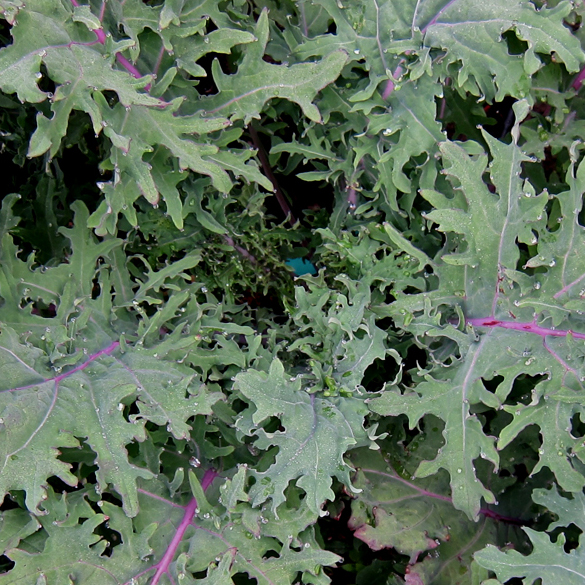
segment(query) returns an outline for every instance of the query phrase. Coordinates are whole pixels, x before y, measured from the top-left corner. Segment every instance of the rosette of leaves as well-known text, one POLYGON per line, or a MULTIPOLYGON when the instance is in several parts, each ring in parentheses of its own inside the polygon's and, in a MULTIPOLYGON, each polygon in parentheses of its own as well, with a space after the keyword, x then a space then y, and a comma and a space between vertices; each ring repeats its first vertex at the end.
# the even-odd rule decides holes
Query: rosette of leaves
POLYGON ((553 7, 523 2, 359 2, 125 1, 92 2, 0 0, 4 24, 0 60, 2 158, 9 166, 0 216, 0 463, 1 581, 8 583, 319 583, 336 582, 344 532, 330 528, 340 521, 360 542, 344 560, 359 582, 438 583, 581 579, 579 507, 583 488, 583 175, 580 99, 574 97, 582 61, 580 9, 562 1, 553 7), (291 177, 328 187, 294 229, 275 216, 271 192, 281 180, 294 208, 303 198, 291 177), (283 261, 308 252, 319 273, 293 280, 283 261), (485 130, 500 104, 513 104, 500 132, 485 130), (257 152, 252 131, 260 133, 269 156, 257 152), (372 568, 359 567, 367 547, 372 568))

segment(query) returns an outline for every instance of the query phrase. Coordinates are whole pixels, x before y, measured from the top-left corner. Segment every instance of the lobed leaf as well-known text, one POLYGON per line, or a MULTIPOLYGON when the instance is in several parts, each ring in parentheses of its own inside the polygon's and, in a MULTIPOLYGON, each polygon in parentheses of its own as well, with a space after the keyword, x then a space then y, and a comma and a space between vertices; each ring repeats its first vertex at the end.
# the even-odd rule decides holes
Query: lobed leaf
POLYGON ((266 47, 269 32, 267 11, 263 11, 258 20, 255 31, 256 41, 251 45, 246 46, 244 57, 235 74, 226 76, 221 70, 218 62, 214 60, 211 73, 220 92, 215 96, 203 98, 200 103, 207 115, 220 114, 229 118, 233 121, 243 119, 246 124, 252 119, 259 117, 259 113, 266 102, 275 97, 285 98, 298 104, 306 117, 315 122, 321 122, 319 110, 312 101, 318 92, 336 79, 347 59, 347 53, 341 49, 330 53, 320 63, 300 63, 289 66, 266 63, 262 60, 266 47))
POLYGON ((575 584, 582 583, 585 576, 585 567, 582 553, 580 549, 567 554, 563 547, 565 540, 564 536, 560 535, 555 543, 551 542, 547 535, 528 528, 524 528, 534 548, 533 552, 529 555, 525 556, 516 551, 501 552, 493 546, 489 546, 475 554, 475 560, 482 566, 494 572, 500 580, 504 582, 513 577, 522 578, 524 583, 531 584, 539 579, 545 585, 561 582, 569 584, 575 584))
POLYGON ((286 377, 282 363, 275 358, 267 375, 252 370, 238 375, 236 379, 237 389, 255 406, 238 423, 238 428, 247 434, 257 436, 255 443, 262 450, 273 444, 280 448, 274 462, 266 472, 255 472, 257 482, 250 492, 253 504, 258 505, 271 498, 273 511, 285 500, 284 491, 292 479, 305 491, 307 505, 312 512, 318 512, 325 501, 334 497, 331 486, 333 476, 349 486, 349 468, 342 458, 349 447, 357 446, 364 438, 363 417, 366 411, 362 401, 356 399, 324 400, 301 390, 301 380, 291 381, 286 377), (270 417, 278 417, 284 430, 267 432, 258 425, 270 417))

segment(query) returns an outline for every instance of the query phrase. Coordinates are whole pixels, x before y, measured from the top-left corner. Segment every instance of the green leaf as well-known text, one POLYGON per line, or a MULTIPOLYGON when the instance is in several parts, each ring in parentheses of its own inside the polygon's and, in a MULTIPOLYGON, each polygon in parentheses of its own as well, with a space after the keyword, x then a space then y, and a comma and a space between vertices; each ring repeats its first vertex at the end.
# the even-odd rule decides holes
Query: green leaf
POLYGON ((211 32, 207 35, 194 37, 192 36, 182 39, 176 39, 173 43, 173 48, 178 54, 177 65, 195 77, 206 76, 207 74, 203 68, 196 63, 207 53, 224 54, 228 54, 236 45, 251 43, 256 41, 256 37, 251 33, 230 28, 223 28, 211 32))
POLYGON ((445 443, 433 460, 421 462, 416 472, 416 477, 427 477, 438 472, 442 468, 449 472, 454 507, 465 512, 470 518, 477 519, 483 497, 488 503, 495 503, 495 496, 478 481, 473 460, 480 457, 488 459, 497 467, 499 460, 493 438, 485 435, 479 420, 470 410, 470 403, 474 403, 482 394, 481 377, 486 370, 490 373, 494 354, 486 349, 488 341, 484 337, 479 343, 469 348, 462 365, 439 380, 428 375, 417 387, 415 392, 400 393, 387 391, 379 398, 373 399, 369 405, 373 411, 386 416, 396 416, 406 412, 410 422, 410 427, 414 428, 425 414, 433 414, 445 421, 445 443))
POLYGON ((20 0, 0 0, 0 6, 4 19, 11 25, 13 25, 20 10, 24 8, 25 4, 20 0))
POLYGON ((184 4, 184 0, 171 0, 162 7, 159 24, 161 29, 165 29, 172 23, 178 26, 180 25, 180 18, 184 4))
POLYGON ((450 199, 436 192, 422 191, 423 196, 437 208, 426 215, 428 219, 437 223, 440 231, 462 234, 467 247, 459 246, 456 254, 443 254, 443 261, 454 266, 466 266, 474 272, 461 285, 468 315, 485 314, 486 308, 490 308, 492 315, 507 314, 508 309, 514 311, 514 307, 506 297, 498 293, 502 280, 506 281, 505 270, 515 270, 520 254, 516 241, 531 246, 538 240, 538 233, 543 227, 543 215, 547 197, 545 193, 535 196, 529 185, 524 185, 519 175, 520 164, 527 159, 515 144, 504 145, 484 133, 494 157, 490 172, 497 194, 491 194, 481 178, 487 166, 487 156, 471 157, 459 146, 453 143, 443 143, 440 147, 445 161, 446 171, 464 193, 464 201, 458 195, 450 199))
POLYGON ((0 519, 0 551, 3 555, 9 549, 17 547, 20 541, 25 539, 39 529, 39 524, 35 517, 27 511, 18 508, 4 511, 0 519))
POLYGON ((324 137, 320 139, 316 137, 314 131, 308 131, 307 136, 310 140, 312 144, 308 145, 293 140, 291 143, 282 143, 274 145, 270 150, 271 155, 277 154, 283 152, 287 152, 293 154, 299 154, 303 155, 305 161, 316 159, 334 161, 338 160, 335 154, 330 148, 328 142, 324 137), (321 145, 325 142, 325 146, 321 145))
POLYGON ((578 493, 572 494, 572 500, 560 495, 555 485, 550 489, 536 489, 533 493, 533 499, 535 503, 545 507, 557 516, 557 520, 548 526, 547 531, 551 532, 558 527, 567 527, 574 524, 582 530, 585 523, 585 518, 583 515, 583 507, 585 502, 585 498, 582 492, 578 493))
MULTIPOLYGON (((197 266, 201 259, 201 253, 197 250, 189 253, 179 260, 168 265, 157 271, 153 270, 144 259, 147 272, 144 276, 144 280, 136 292, 134 301, 139 302, 147 298, 146 293, 150 291, 159 292, 162 287, 179 290, 178 286, 171 284, 172 281, 178 277, 185 281, 189 280, 189 276, 184 271, 197 266)), ((161 301, 153 300, 149 298, 152 302, 156 303, 161 301)))
POLYGON ((96 30, 101 28, 101 24, 98 18, 91 12, 90 7, 85 5, 79 6, 74 6, 73 10, 73 14, 72 18, 74 22, 80 22, 86 25, 90 31, 96 30))
POLYGON ((227 523, 219 528, 215 527, 211 521, 198 522, 205 530, 196 531, 191 541, 192 550, 198 553, 191 556, 188 566, 190 571, 197 572, 217 558, 229 557, 232 575, 242 571, 262 584, 288 585, 293 582, 298 572, 302 573, 306 580, 320 573, 323 566, 333 566, 339 559, 338 555, 322 550, 315 546, 303 547, 299 550, 294 550, 289 539, 281 545, 274 538, 262 537, 256 538, 239 523, 227 523), (277 556, 266 558, 267 550, 277 551, 277 556))
MULTIPOLYGON (((59 232, 69 239, 72 249, 68 262, 49 268, 35 266, 34 253, 25 262, 19 259, 12 237, 7 232, 2 238, 3 245, 0 254, 0 296, 4 299, 3 314, 3 322, 22 331, 32 326, 39 328, 49 327, 54 323, 44 318, 21 310, 21 302, 39 301, 55 305, 62 324, 66 322, 68 316, 75 311, 80 303, 91 298, 96 267, 96 263, 120 246, 122 241, 113 237, 98 243, 93 235, 87 231, 88 211, 83 202, 77 201, 71 207, 75 213, 73 228, 59 228, 59 232)), ((9 229, 12 222, 10 210, 16 199, 7 198, 3 203, 2 212, 3 223, 9 229)))
POLYGON ((105 501, 99 501, 100 513, 94 511, 86 498, 93 495, 87 492, 57 496, 49 487, 44 504, 44 513, 38 517, 37 529, 42 528, 48 538, 33 550, 25 546, 10 549, 7 554, 15 563, 15 568, 3 577, 6 583, 38 583, 65 582, 75 580, 93 585, 110 581, 116 573, 121 580, 128 579, 139 571, 141 560, 152 552, 147 543, 154 526, 147 526, 137 534, 132 529, 131 520, 125 517, 121 509, 105 501), (123 554, 118 548, 110 559, 104 552, 109 543, 96 532, 108 526, 123 535, 123 554))
POLYGON ((316 122, 321 122, 320 112, 313 102, 318 92, 337 78, 346 62, 347 54, 343 49, 329 53, 320 63, 301 63, 288 66, 267 63, 262 60, 265 52, 269 34, 268 13, 264 10, 259 17, 255 31, 256 41, 250 45, 246 45, 244 57, 235 74, 227 75, 222 72, 216 59, 212 65, 212 76, 219 90, 218 95, 201 99, 200 106, 209 115, 220 115, 228 117, 233 121, 243 119, 246 124, 253 118, 260 118, 259 114, 266 101, 276 97, 285 98, 299 105, 305 116, 316 122))
POLYGON ((0 125, 3 197, 0 213, 0 411, 0 581, 18 584, 240 583, 325 585, 332 581, 423 585, 585 580, 580 566, 584 471, 585 312, 583 109, 583 5, 567 2, 403 0, 221 0, 98 1, 0 0, 3 36, 0 51, 0 125), (289 227, 271 194, 277 182, 300 221, 289 227), (309 259, 316 273, 295 278, 285 266, 289 258, 309 259), (268 158, 249 146, 253 119, 268 158), (343 537, 348 527, 359 540, 343 537))
POLYGON ((95 134, 101 132, 103 119, 101 108, 94 100, 96 91, 110 90, 116 92, 121 104, 128 106, 135 104, 150 106, 160 106, 163 102, 139 90, 148 84, 148 79, 137 80, 125 72, 115 70, 112 66, 113 55, 107 60, 92 47, 84 46, 85 39, 81 38, 70 14, 62 6, 56 7, 51 3, 39 1, 35 3, 34 9, 21 12, 16 25, 12 29, 14 42, 0 51, 0 88, 9 93, 16 92, 21 101, 40 102, 50 97, 52 117, 47 118, 40 112, 37 117, 37 129, 31 139, 28 156, 38 156, 49 150, 51 156, 55 155, 66 132, 70 115, 74 109, 85 111, 91 118, 95 134), (37 85, 43 75, 40 71, 41 63, 45 66, 49 77, 57 86, 53 96, 41 91, 37 85))
POLYGON ((268 375, 252 370, 238 375, 236 379, 237 388, 253 405, 250 410, 252 426, 248 427, 242 421, 237 424, 244 433, 257 436, 255 443, 258 448, 265 449, 275 444, 280 448, 275 462, 266 472, 254 472, 257 482, 250 492, 253 504, 258 505, 271 498, 273 511, 285 500, 284 491, 291 480, 297 480, 296 484, 305 491, 307 505, 311 511, 318 512, 325 501, 334 497, 331 487, 332 477, 336 477, 350 487, 349 468, 343 459, 343 453, 363 439, 363 417, 365 410, 362 402, 356 399, 323 400, 302 390, 300 380, 290 381, 285 374, 282 363, 276 358, 272 363, 268 375), (272 416, 279 418, 285 430, 268 433, 258 425, 272 416))
POLYGON ((514 416, 513 420, 501 431, 498 445, 498 449, 504 449, 527 425, 537 424, 542 434, 542 446, 538 449, 539 458, 538 462, 532 470, 532 474, 537 474, 545 465, 553 472, 560 486, 567 491, 580 492, 585 485, 585 479, 582 474, 573 467, 570 462, 570 457, 577 453, 583 442, 570 434, 570 422, 576 412, 582 412, 582 407, 558 401, 552 401, 546 395, 539 405, 533 404, 528 408, 518 405, 503 406, 505 410, 514 416))
POLYGON ((545 267, 548 278, 537 279, 540 298, 530 299, 528 303, 537 311, 550 315, 553 326, 558 326, 564 321, 568 321, 570 328, 577 325, 579 313, 584 308, 583 299, 585 288, 585 269, 579 252, 585 244, 585 229, 579 219, 583 209, 582 193, 585 188, 585 166, 582 162, 577 165, 577 156, 575 143, 571 149, 571 160, 565 179, 569 189, 558 194, 559 213, 557 221, 558 229, 544 231, 539 239, 538 255, 533 256, 526 264, 531 267, 545 267))
POLYGON ((493 540, 497 527, 489 518, 483 517, 477 522, 473 522, 463 513, 454 509, 449 494, 449 487, 444 473, 424 480, 414 480, 408 476, 411 468, 415 467, 425 449, 425 443, 433 440, 433 433, 429 432, 427 436, 411 443, 407 447, 400 445, 397 436, 381 442, 384 453, 367 449, 358 449, 350 452, 351 463, 359 469, 354 479, 354 485, 362 490, 353 496, 351 507, 352 513, 348 525, 355 535, 373 550, 394 549, 399 553, 410 557, 409 574, 419 575, 422 581, 447 585, 470 578, 470 566, 473 553, 493 540), (404 463, 409 469, 402 469, 400 473, 390 463, 390 459, 397 468, 404 463), (421 558, 420 562, 413 563, 417 556, 421 558))
POLYGON ((130 516, 137 515, 136 477, 150 478, 153 474, 130 463, 125 446, 133 440, 145 440, 144 421, 150 420, 158 424, 167 424, 177 437, 184 437, 190 428, 183 423, 194 414, 208 412, 214 400, 202 387, 196 394, 192 377, 177 368, 130 350, 118 357, 118 343, 114 342, 76 367, 59 375, 51 375, 46 366, 35 371, 16 357, 26 349, 4 333, 0 334, 3 368, 6 373, 0 406, 5 435, 1 458, 3 470, 0 481, 0 490, 3 494, 12 489, 26 489, 29 509, 37 509, 45 494, 43 478, 56 475, 70 485, 76 485, 77 479, 69 472, 69 466, 56 459, 56 448, 78 446, 77 437, 87 437, 87 441, 96 454, 98 484, 103 491, 111 483, 123 499, 126 513, 130 516), (123 417, 124 403, 134 396, 138 398, 140 413, 128 421, 123 417), (184 398, 186 391, 191 395, 189 399, 184 398))
MULTIPOLYGON (((56 498, 50 489, 50 495, 47 499, 47 515, 40 515, 39 520, 48 535, 44 549, 38 552, 31 552, 20 549, 14 549, 7 551, 11 559, 16 563, 16 567, 11 571, 6 579, 6 583, 47 583, 52 581, 63 582, 73 579, 89 583, 98 583, 95 579, 95 567, 101 565, 101 556, 107 544, 94 531, 108 519, 104 514, 96 514, 90 509, 84 512, 91 516, 82 524, 77 524, 77 518, 73 517, 64 525, 59 525, 67 519, 59 517, 53 505, 56 498)), ((106 571, 100 570, 102 580, 107 575, 106 571)))
POLYGON ((314 4, 323 8, 336 25, 336 35, 324 34, 308 40, 296 47, 294 53, 303 60, 313 55, 319 55, 343 48, 347 51, 352 61, 367 59, 369 72, 369 91, 363 95, 369 96, 382 78, 386 78, 398 63, 398 58, 391 49, 396 39, 410 38, 411 32, 409 24, 410 16, 415 10, 414 5, 400 5, 392 0, 379 2, 361 1, 344 4, 331 0, 317 0, 314 4))
POLYGON ((478 1, 465 4, 464 10, 454 5, 448 6, 426 25, 425 45, 446 49, 447 62, 459 64, 456 83, 477 95, 484 95, 489 100, 501 101, 508 94, 522 99, 529 93, 530 77, 543 65, 536 54, 556 54, 565 64, 569 71, 577 71, 585 56, 581 48, 575 43, 576 39, 564 26, 563 20, 571 10, 569 3, 561 2, 555 8, 538 10, 532 4, 525 2, 509 2, 499 0, 488 5, 478 1), (518 56, 511 54, 505 43, 501 42, 502 33, 511 30, 528 45, 526 51, 518 56), (480 48, 489 44, 491 49, 488 54, 480 48))
MULTIPOLYGON (((582 387, 582 363, 572 365, 575 350, 570 331, 574 319, 551 294, 550 287, 562 288, 558 279, 552 280, 546 295, 540 292, 544 272, 529 276, 519 270, 520 244, 530 246, 525 268, 539 257, 541 237, 544 251, 557 235, 550 236, 546 226, 547 192, 536 196, 531 185, 520 179, 521 163, 527 159, 515 143, 506 145, 483 133, 493 156, 489 171, 495 194, 487 188, 484 179, 487 163, 486 156, 469 154, 455 143, 443 143, 440 147, 453 188, 451 195, 423 190, 422 195, 436 208, 425 216, 446 234, 446 242, 436 269, 441 285, 438 291, 422 294, 416 310, 425 312, 406 327, 417 335, 426 335, 430 341, 437 336, 457 342, 461 357, 451 367, 425 375, 414 391, 387 392, 370 403, 374 411, 384 415, 407 414, 412 428, 428 412, 445 420, 445 444, 433 461, 421 463, 416 476, 423 477, 445 468, 450 472, 454 505, 475 518, 483 496, 490 503, 495 497, 477 481, 473 460, 478 457, 486 458, 497 466, 499 457, 494 447, 494 439, 485 433, 471 406, 481 403, 491 408, 502 408, 513 415, 513 420, 499 433, 498 450, 504 449, 529 424, 538 424, 543 437, 534 474, 544 466, 550 467, 564 489, 580 492, 585 480, 570 460, 578 451, 577 441, 571 436, 569 420, 582 407, 574 403, 574 392, 582 387), (440 319, 440 306, 446 303, 459 304, 469 327, 475 325, 482 336, 474 338, 455 330, 452 325, 438 325, 430 316, 434 303, 440 319), (525 374, 537 377, 531 403, 503 405, 515 384, 525 374), (563 323, 563 332, 544 325, 551 314, 554 326, 563 323), (483 383, 501 377, 489 392, 483 383)), ((578 244, 582 230, 568 222, 564 232, 565 258, 572 258, 572 248, 578 244)), ((512 133, 515 140, 526 106, 520 102, 515 107, 517 121, 512 133)), ((400 301, 392 313, 400 314, 400 301)), ((575 202, 573 193, 564 196, 575 202)), ((548 268, 555 268, 555 262, 549 262, 548 268)))
POLYGON ((563 19, 571 10, 570 5, 564 1, 554 8, 538 10, 530 3, 500 0, 487 4, 477 1, 467 2, 463 8, 456 3, 447 5, 434 1, 421 4, 413 2, 404 4, 393 0, 374 2, 363 0, 344 5, 331 0, 316 0, 315 4, 324 8, 336 24, 336 35, 324 34, 307 40, 294 49, 299 58, 325 54, 342 46, 355 61, 366 58, 368 64, 369 86, 353 97, 352 102, 369 99, 381 81, 399 81, 406 68, 404 55, 418 53, 420 62, 414 64, 413 73, 419 68, 439 70, 455 74, 456 85, 474 94, 501 101, 506 94, 522 99, 530 91, 530 78, 542 65, 536 54, 558 54, 570 71, 577 71, 585 56, 576 39, 563 25, 563 19), (511 54, 505 43, 501 42, 503 33, 512 29, 519 38, 527 42, 528 48, 520 55, 511 54), (428 54, 428 48, 443 49, 446 58, 430 65, 424 65, 428 54), (490 46, 489 53, 482 49, 490 46), (452 69, 449 64, 458 64, 452 69))
MULTIPOLYGON (((374 324, 374 320, 372 317, 368 326, 361 326, 366 330, 363 337, 354 337, 343 344, 342 353, 338 354, 343 356, 336 364, 334 376, 339 386, 346 387, 349 391, 353 390, 361 384, 366 370, 377 359, 383 360, 388 352, 385 346, 384 341, 387 336, 385 332, 374 324)), ((399 361, 398 357, 394 352, 394 357, 399 361)))
POLYGON ((190 169, 196 172, 210 176, 216 187, 223 192, 228 192, 231 187, 231 182, 226 172, 217 164, 207 159, 207 155, 214 154, 218 149, 210 144, 199 144, 184 137, 184 135, 203 134, 224 128, 229 125, 229 121, 223 118, 205 119, 199 115, 183 116, 176 116, 175 112, 181 103, 177 101, 165 109, 131 108, 127 111, 120 105, 109 111, 104 116, 107 125, 104 132, 109 138, 115 134, 121 136, 129 132, 134 136, 130 146, 113 144, 118 147, 112 154, 111 158, 114 165, 123 173, 127 173, 138 185, 143 195, 154 205, 159 199, 159 192, 151 173, 151 164, 142 159, 146 153, 152 151, 156 145, 164 146, 176 157, 181 170, 190 169))
POLYGON ((563 582, 572 585, 582 584, 585 578, 585 560, 581 548, 568 553, 564 551, 565 537, 561 533, 554 544, 545 533, 535 531, 529 528, 523 528, 530 539, 533 547, 533 552, 525 556, 516 551, 501 552, 491 545, 475 554, 475 560, 482 566, 494 572, 500 581, 505 582, 509 579, 515 577, 522 578, 524 583, 531 584, 538 580, 544 585, 552 585, 563 582))

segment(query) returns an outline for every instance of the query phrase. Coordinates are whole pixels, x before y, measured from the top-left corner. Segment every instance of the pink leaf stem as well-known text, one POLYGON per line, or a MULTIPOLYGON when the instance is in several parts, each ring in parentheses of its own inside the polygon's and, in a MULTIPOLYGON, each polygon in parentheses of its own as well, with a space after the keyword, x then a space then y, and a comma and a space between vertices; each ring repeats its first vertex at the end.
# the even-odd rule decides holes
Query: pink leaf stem
MULTIPOLYGON (((156 572, 150 585, 157 585, 163 574, 168 573, 170 565, 176 553, 178 547, 182 540, 187 529, 191 524, 196 513, 197 507, 197 500, 193 497, 186 507, 183 517, 170 543, 161 560, 148 570, 156 568, 156 572)), ((201 482, 202 490, 206 491, 218 474, 214 469, 207 469, 201 482)))
POLYGON ((524 526, 529 523, 519 518, 511 517, 502 515, 490 509, 486 508, 481 508, 479 511, 480 514, 488 518, 490 518, 496 521, 502 522, 510 524, 514 524, 520 526, 524 526))
POLYGON ((0 391, 0 393, 17 391, 31 388, 39 386, 39 384, 49 382, 55 382, 56 386, 63 380, 77 372, 81 371, 88 367, 90 363, 102 356, 112 354, 116 348, 120 345, 119 341, 113 342, 107 347, 90 356, 85 362, 68 371, 53 378, 44 378, 42 382, 38 382, 15 388, 0 391))
POLYGON ((106 5, 108 0, 103 0, 102 3, 100 10, 99 19, 101 23, 103 21, 106 8, 106 5))
POLYGON ((554 359, 563 367, 565 371, 562 378, 561 383, 562 386, 565 386, 565 382, 568 374, 570 372, 574 375, 578 382, 580 388, 583 389, 583 380, 576 369, 568 365, 553 349, 549 347, 545 340, 543 340, 543 345, 547 352, 551 354, 554 359))
POLYGON ((402 64, 406 61, 403 58, 392 74, 392 79, 389 78, 383 91, 382 98, 385 100, 387 100, 396 87, 394 82, 398 80, 403 73, 403 69, 402 64))
MULTIPOLYGON (((121 54, 117 52, 116 57, 117 61, 121 64, 123 68, 127 70, 131 75, 137 79, 143 77, 139 70, 125 57, 121 54)), ((102 27, 93 31, 96 36, 97 40, 100 44, 105 45, 106 41, 106 35, 102 27)), ((71 0, 71 3, 76 7, 81 6, 77 0, 71 0)), ((146 91, 149 91, 151 87, 151 83, 144 87, 146 91)), ((101 16, 103 18, 103 8, 101 16)))
MULTIPOLYGON (((420 496, 436 499, 450 503, 453 501, 451 497, 426 490, 401 477, 393 470, 389 473, 371 469, 362 468, 361 471, 367 474, 372 474, 384 476, 397 481, 407 486, 420 494, 420 496)), ((480 508, 479 513, 484 516, 495 520, 518 525, 524 525, 527 523, 520 519, 502 515, 488 508, 480 508)))
MULTIPOLYGON (((138 79, 139 78, 144 77, 135 66, 125 57, 121 54, 117 52, 116 58, 121 65, 134 77, 138 79)), ((144 87, 146 91, 149 91, 151 87, 151 83, 144 87)))
POLYGON ((583 68, 578 74, 573 81, 571 85, 571 86, 575 91, 579 91, 581 89, 583 82, 585 79, 585 68, 583 68))
POLYGON ((273 172, 266 152, 263 146, 257 131, 251 122, 248 126, 248 130, 253 144, 257 151, 257 155, 263 170, 266 176, 271 182, 274 188, 273 192, 286 218, 291 226, 296 225, 296 219, 292 211, 284 194, 281 189, 277 180, 273 172))
POLYGON ((466 322, 476 327, 486 327, 490 328, 497 327, 536 334, 544 338, 548 336, 559 337, 565 337, 570 334, 577 339, 585 339, 585 334, 576 332, 569 330, 564 330, 552 328, 545 328, 538 325, 534 322, 518 322, 499 320, 491 317, 485 318, 476 318, 468 319, 466 322))
POLYGON ((87 361, 83 363, 69 371, 62 374, 53 379, 54 382, 57 383, 66 378, 77 372, 85 369, 92 362, 104 355, 109 355, 120 345, 119 340, 111 343, 108 347, 99 351, 95 354, 89 357, 87 361))
POLYGON ((356 190, 353 185, 350 185, 348 189, 347 200, 348 205, 350 212, 355 211, 355 210, 357 206, 357 194, 356 190))
POLYGON ((153 71, 153 75, 157 76, 164 56, 166 52, 166 51, 163 44, 159 52, 153 71))
POLYGON ((417 492, 422 496, 428 497, 451 503, 452 503, 452 498, 447 496, 428 491, 399 476, 396 472, 390 473, 380 471, 373 469, 360 468, 363 473, 385 476, 401 483, 407 486, 417 492))
POLYGON ((423 35, 427 32, 428 28, 436 24, 441 15, 456 2, 459 0, 451 0, 441 8, 427 24, 420 30, 423 35))
POLYGON ((565 286, 552 296, 555 300, 556 299, 563 295, 566 292, 571 288, 582 281, 585 277, 585 273, 581 275, 581 276, 565 286))
POLYGON ((567 372, 572 372, 576 376, 578 376, 578 373, 576 369, 569 366, 553 349, 549 347, 545 340, 543 343, 545 350, 550 353, 556 361, 560 363, 565 370, 565 374, 563 377, 563 383, 564 385, 564 380, 567 372))
POLYGON ((236 250, 245 258, 253 264, 257 264, 256 258, 247 250, 241 246, 236 243, 233 238, 227 235, 224 235, 224 239, 227 244, 232 247, 236 250))
POLYGON ((175 503, 167 499, 150 492, 141 488, 138 488, 137 491, 142 494, 162 502, 167 505, 178 508, 185 509, 187 507, 175 503))

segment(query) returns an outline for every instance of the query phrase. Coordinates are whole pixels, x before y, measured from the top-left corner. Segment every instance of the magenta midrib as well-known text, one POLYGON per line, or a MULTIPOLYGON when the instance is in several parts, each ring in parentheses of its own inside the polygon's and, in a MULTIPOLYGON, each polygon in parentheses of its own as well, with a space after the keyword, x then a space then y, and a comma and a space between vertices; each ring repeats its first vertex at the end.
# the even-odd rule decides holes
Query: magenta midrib
MULTIPOLYGON (((477 328, 500 328, 535 334, 543 338, 549 337, 566 337, 569 335, 576 339, 585 339, 585 333, 581 333, 568 329, 547 328, 539 325, 535 322, 524 322, 503 320, 492 317, 469 318, 465 322, 477 328)), ((117 340, 105 348, 91 356, 84 362, 71 370, 53 378, 46 378, 41 382, 37 382, 24 386, 10 389, 5 391, 14 391, 27 389, 31 387, 38 386, 40 383, 53 381, 57 384, 75 373, 83 370, 90 364, 101 356, 109 355, 120 345, 117 340)))
POLYGON ((500 320, 489 316, 484 318, 475 318, 467 319, 466 322, 476 327, 496 328, 496 327, 534 334, 538 335, 544 338, 548 336, 557 337, 566 337, 570 334, 573 338, 580 339, 585 339, 585 334, 566 329, 546 328, 539 325, 535 322, 523 322, 500 320))

